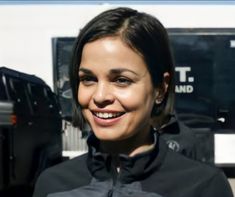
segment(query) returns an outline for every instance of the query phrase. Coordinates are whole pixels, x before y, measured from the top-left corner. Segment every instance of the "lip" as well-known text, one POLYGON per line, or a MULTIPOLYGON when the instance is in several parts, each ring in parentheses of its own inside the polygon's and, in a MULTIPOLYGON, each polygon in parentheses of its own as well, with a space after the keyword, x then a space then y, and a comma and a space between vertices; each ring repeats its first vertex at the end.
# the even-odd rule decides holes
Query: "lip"
POLYGON ((103 119, 96 116, 95 115, 94 113, 120 113, 120 111, 108 110, 92 110, 91 112, 95 123, 99 126, 107 127, 112 126, 116 124, 122 119, 125 114, 125 113, 120 116, 113 118, 107 119, 103 119))

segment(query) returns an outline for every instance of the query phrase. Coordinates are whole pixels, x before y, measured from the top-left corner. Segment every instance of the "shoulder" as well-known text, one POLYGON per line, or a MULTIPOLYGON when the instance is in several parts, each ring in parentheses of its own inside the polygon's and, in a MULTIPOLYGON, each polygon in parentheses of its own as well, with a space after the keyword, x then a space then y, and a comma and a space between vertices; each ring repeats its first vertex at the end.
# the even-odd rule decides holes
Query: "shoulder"
POLYGON ((49 168, 42 172, 42 173, 39 177, 36 183, 34 194, 34 197, 45 197, 47 194, 55 192, 70 190, 74 188, 79 187, 85 185, 89 183, 91 178, 90 174, 87 168, 86 162, 87 158, 87 154, 85 154, 70 160, 66 161, 54 166, 49 168))
POLYGON ((76 177, 79 173, 79 175, 86 174, 88 173, 88 168, 87 170, 86 164, 87 154, 86 154, 79 156, 70 160, 68 160, 59 164, 54 166, 47 169, 40 175, 39 179, 40 181, 40 177, 54 178, 58 178, 71 179, 76 173, 76 177))
POLYGON ((167 172, 175 184, 176 188, 188 188, 199 196, 215 196, 213 197, 222 196, 232 196, 232 192, 229 184, 227 179, 222 171, 218 168, 216 166, 205 164, 201 162, 190 159, 180 154, 176 153, 171 150, 169 150, 166 156, 162 170, 167 172))
POLYGON ((183 171, 188 173, 189 174, 198 174, 198 175, 202 173, 202 174, 207 175, 208 178, 213 177, 213 175, 221 171, 219 169, 212 165, 205 164, 199 161, 194 160, 184 156, 169 149, 167 152, 164 162, 163 168, 164 167, 165 167, 169 170, 175 171, 175 170, 179 171, 183 171))
POLYGON ((161 159, 161 163, 155 171, 154 171, 149 178, 142 182, 143 188, 148 191, 157 192, 164 196, 177 196, 186 197, 195 196, 206 197, 210 196, 217 197, 232 197, 232 192, 229 184, 225 176, 222 171, 214 166, 211 166, 198 161, 193 160, 186 157, 181 154, 177 153, 166 147, 166 145, 160 142, 159 152, 165 152, 161 159))

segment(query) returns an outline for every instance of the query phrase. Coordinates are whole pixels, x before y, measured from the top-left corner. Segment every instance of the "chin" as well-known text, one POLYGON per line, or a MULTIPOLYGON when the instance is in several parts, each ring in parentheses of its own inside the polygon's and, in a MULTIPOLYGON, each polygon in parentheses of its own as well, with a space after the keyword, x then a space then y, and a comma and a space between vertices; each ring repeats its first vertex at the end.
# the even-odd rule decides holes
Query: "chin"
POLYGON ((124 136, 121 135, 117 135, 117 132, 115 136, 114 133, 115 133, 113 129, 110 130, 106 129, 102 129, 102 131, 94 130, 93 131, 94 134, 99 140, 104 141, 120 141, 124 139, 124 136))
POLYGON ((94 132, 95 136, 101 141, 118 141, 121 139, 118 137, 105 134, 98 134, 94 132))

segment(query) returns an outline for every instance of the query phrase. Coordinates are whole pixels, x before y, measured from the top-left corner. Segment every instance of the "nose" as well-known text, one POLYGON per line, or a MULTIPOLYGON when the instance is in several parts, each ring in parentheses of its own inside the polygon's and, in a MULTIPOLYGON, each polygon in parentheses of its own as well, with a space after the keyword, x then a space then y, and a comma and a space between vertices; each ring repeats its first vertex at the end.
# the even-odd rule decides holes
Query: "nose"
POLYGON ((101 83, 98 83, 94 92, 93 96, 93 100, 95 104, 100 106, 101 107, 106 106, 104 105, 110 104, 114 102, 114 96, 111 88, 110 85, 109 85, 105 83, 99 82, 101 83))

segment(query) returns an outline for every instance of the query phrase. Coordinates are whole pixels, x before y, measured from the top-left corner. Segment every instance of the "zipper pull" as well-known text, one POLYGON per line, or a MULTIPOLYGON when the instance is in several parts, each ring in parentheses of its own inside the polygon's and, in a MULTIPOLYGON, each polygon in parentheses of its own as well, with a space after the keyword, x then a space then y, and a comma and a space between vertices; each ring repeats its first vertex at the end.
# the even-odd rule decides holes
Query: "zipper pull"
POLYGON ((112 197, 113 195, 113 189, 112 189, 108 191, 108 197, 112 197))

